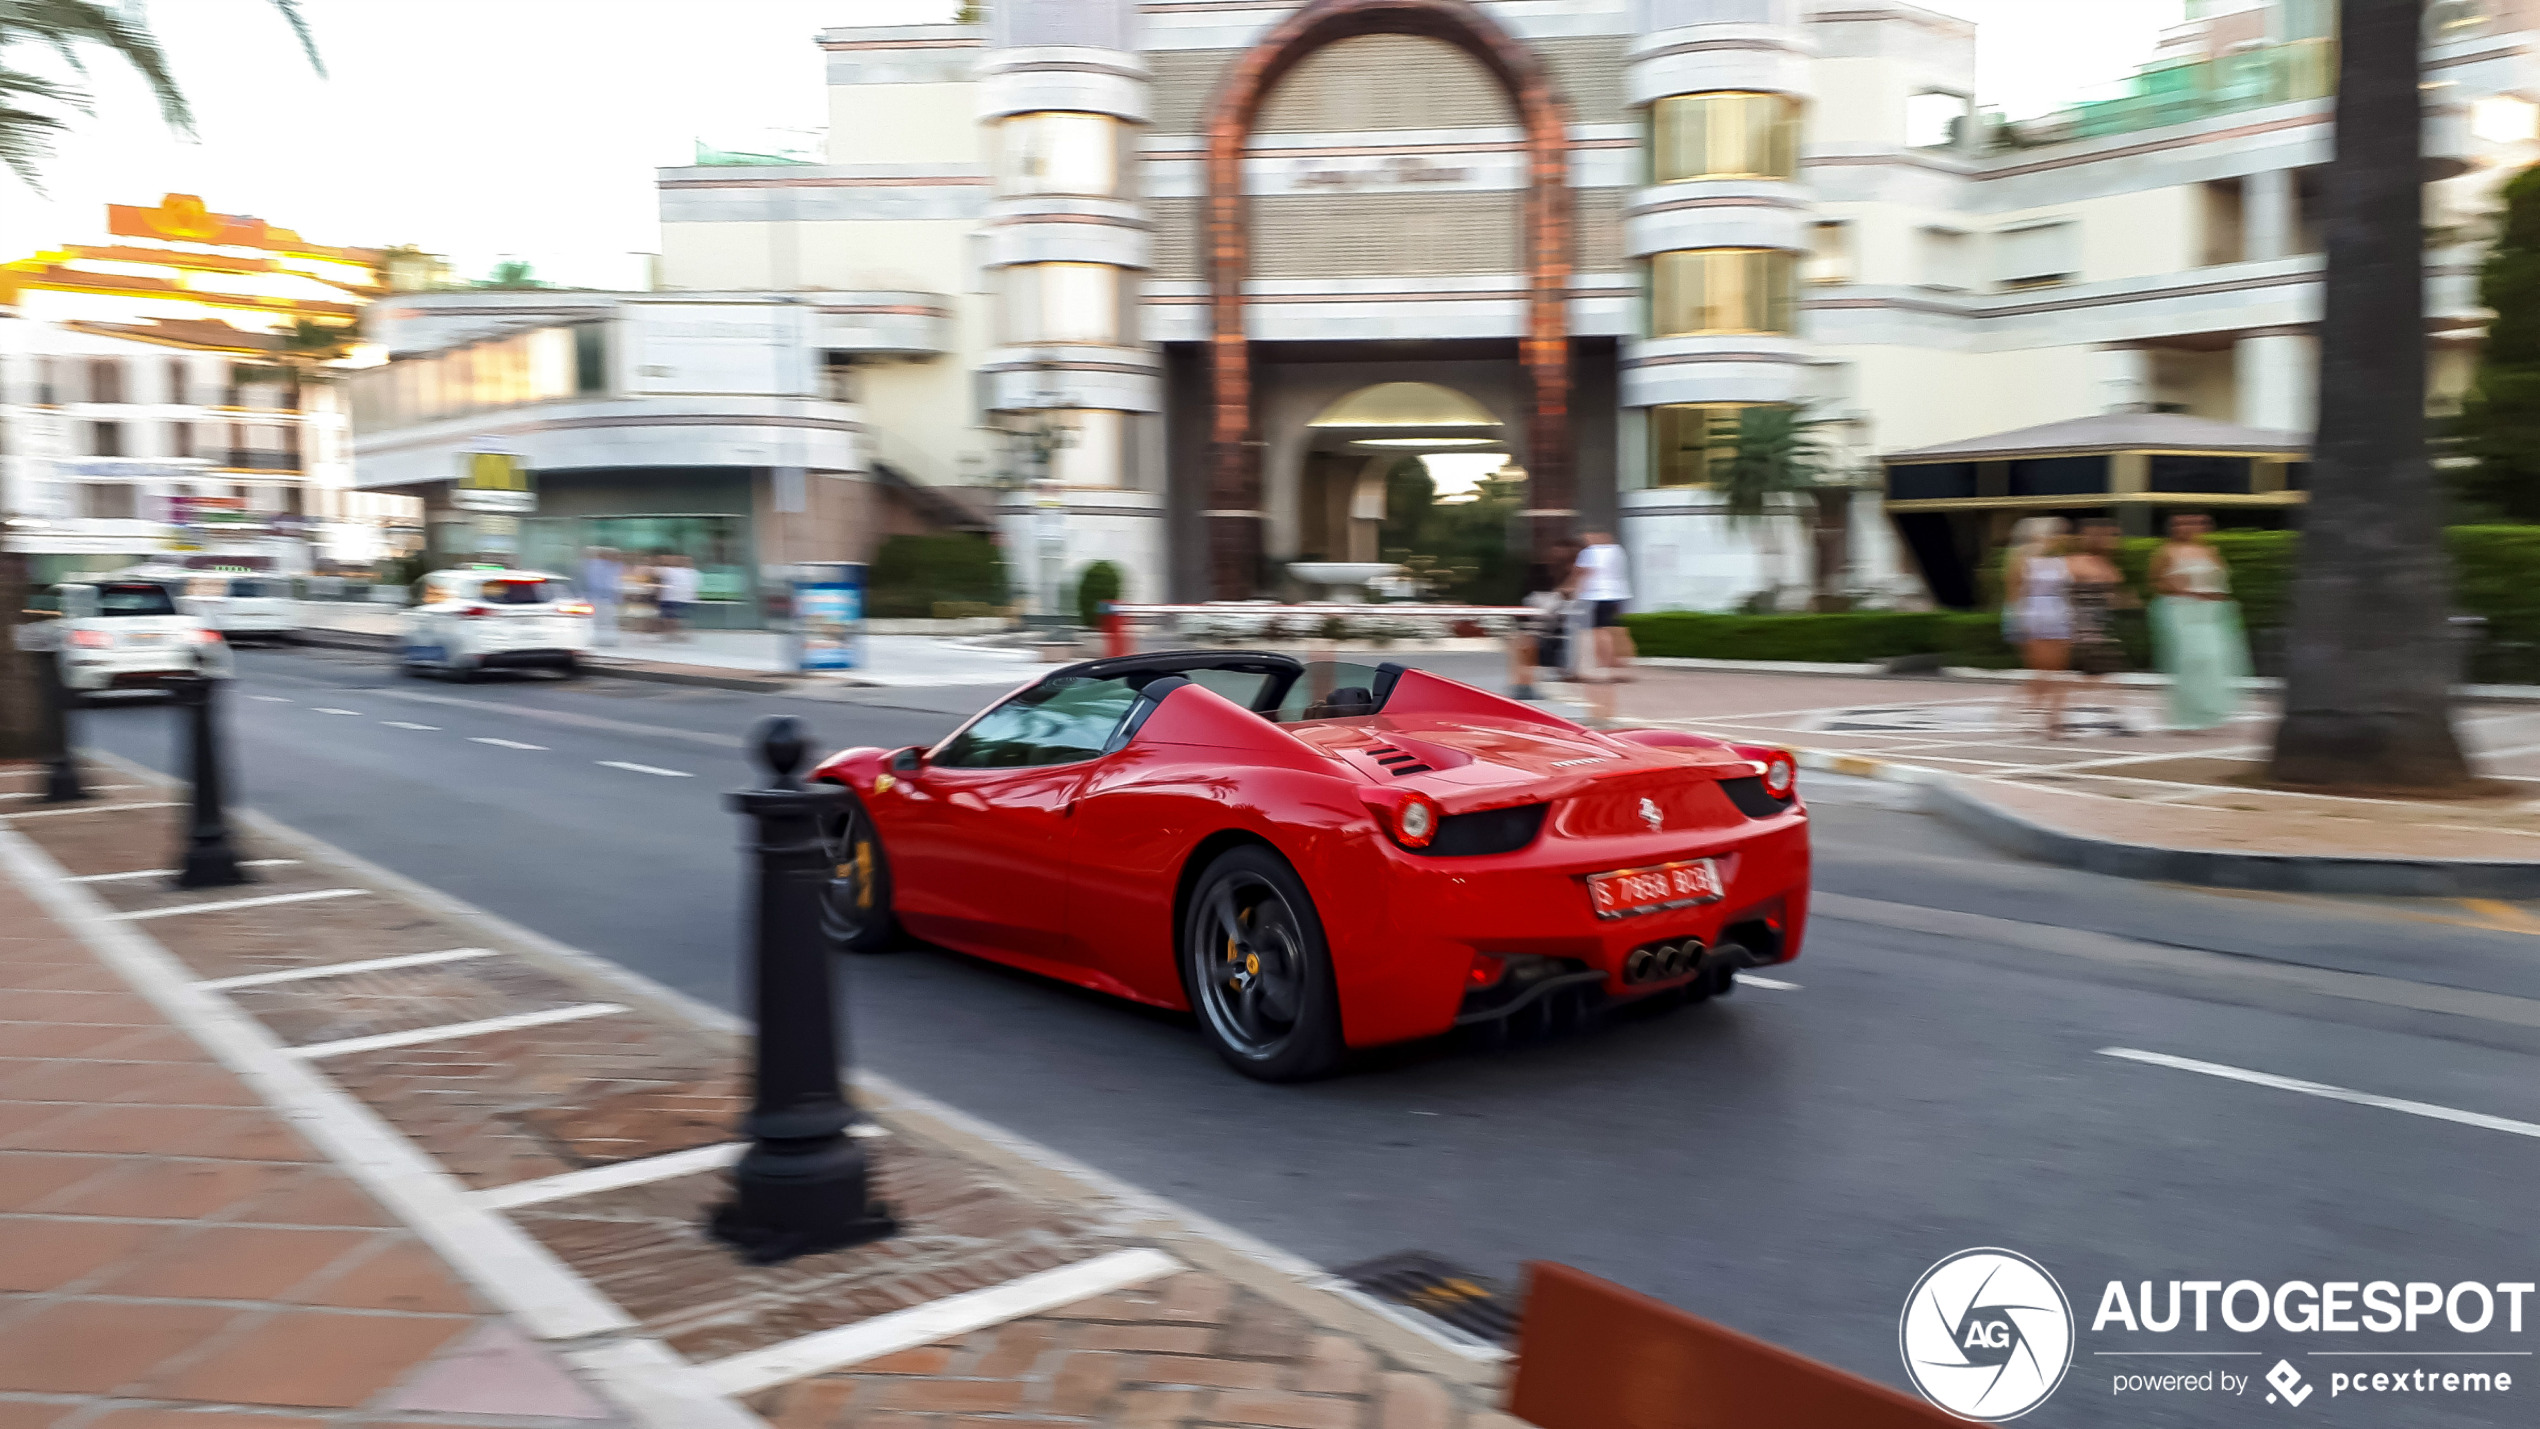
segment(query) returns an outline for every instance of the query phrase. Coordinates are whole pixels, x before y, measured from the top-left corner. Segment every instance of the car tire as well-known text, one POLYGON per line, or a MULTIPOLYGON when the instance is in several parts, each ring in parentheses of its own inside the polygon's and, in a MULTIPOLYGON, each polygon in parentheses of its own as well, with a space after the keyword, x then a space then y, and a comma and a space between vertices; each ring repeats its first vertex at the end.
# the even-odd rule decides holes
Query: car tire
POLYGON ((884 951, 896 942, 897 926, 892 912, 889 864, 878 833, 862 804, 850 792, 843 813, 824 830, 833 872, 822 888, 821 920, 824 933, 841 951, 864 954, 884 951))
POLYGON ((1248 845, 1228 850, 1213 861, 1194 883, 1177 946, 1182 977, 1203 1037, 1237 1072, 1262 1081, 1295 1082, 1327 1075, 1345 1055, 1337 989, 1324 931, 1306 888, 1287 862, 1266 848, 1248 845))
POLYGON ((583 668, 578 657, 568 655, 556 667, 559 677, 567 680, 578 679, 583 673, 583 668))

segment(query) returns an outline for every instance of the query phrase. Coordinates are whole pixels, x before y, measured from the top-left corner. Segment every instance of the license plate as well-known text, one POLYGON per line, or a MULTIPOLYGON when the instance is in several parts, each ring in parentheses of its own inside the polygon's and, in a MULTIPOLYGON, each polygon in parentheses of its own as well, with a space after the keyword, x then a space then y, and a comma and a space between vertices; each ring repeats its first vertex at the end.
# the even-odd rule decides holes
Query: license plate
POLYGON ((1587 879, 1592 906, 1598 918, 1620 918, 1712 902, 1724 896, 1715 860, 1705 858, 1651 867, 1594 874, 1587 879))
POLYGON ((122 637, 124 643, 130 645, 145 645, 159 643, 163 638, 162 634, 149 632, 135 632, 122 637))

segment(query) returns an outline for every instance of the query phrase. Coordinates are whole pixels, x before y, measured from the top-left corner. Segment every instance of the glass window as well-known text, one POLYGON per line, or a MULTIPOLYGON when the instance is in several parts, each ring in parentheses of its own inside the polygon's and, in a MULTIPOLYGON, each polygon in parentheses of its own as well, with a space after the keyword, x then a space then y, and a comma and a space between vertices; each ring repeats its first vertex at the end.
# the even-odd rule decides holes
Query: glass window
POLYGON ((489 604, 502 605, 537 605, 568 598, 571 594, 564 581, 530 578, 488 579, 483 585, 480 598, 489 604))
POLYGON ((1223 669, 1195 669, 1184 672, 1185 677, 1194 684, 1201 686, 1248 710, 1254 709, 1272 676, 1263 673, 1223 669))
POLYGON ((930 761, 945 767, 1025 767, 1073 762, 1098 756, 1135 702, 1136 693, 1125 680, 1071 676, 1054 678, 1021 693, 987 713, 947 743, 930 761))
POLYGON ((125 401, 123 363, 117 358, 96 358, 89 361, 91 377, 89 401, 100 404, 120 404, 125 401))
POLYGON ((1851 225, 1845 221, 1817 221, 1810 226, 1810 248, 1804 264, 1803 277, 1810 284, 1844 284, 1854 281, 1854 261, 1851 225))
POLYGON ((1001 195, 1057 194, 1083 196, 1114 196, 1119 192, 1119 148, 1121 140, 1118 121, 1109 116, 1074 112, 1041 112, 1009 116, 997 125, 996 192, 1001 195))
POLYGON ((1793 330, 1795 255, 1783 250, 1724 248, 1673 251, 1654 255, 1651 261, 1651 336, 1660 337, 1722 333, 1787 333, 1793 330))
POLYGON ((719 622, 739 613, 722 609, 726 603, 747 602, 755 596, 755 585, 745 517, 725 515, 622 515, 593 517, 524 517, 517 565, 546 570, 577 570, 584 548, 596 545, 616 549, 629 569, 647 566, 656 555, 681 555, 691 562, 699 573, 699 600, 715 608, 704 613, 709 620, 719 622))
POLYGON ((1310 661, 1287 690, 1274 717, 1280 723, 1374 713, 1381 707, 1373 692, 1381 674, 1376 667, 1349 661, 1310 661))
POLYGON ((1121 271, 1111 265, 1070 262, 1021 264, 1005 269, 1007 286, 1004 311, 1010 343, 1055 342, 1114 343, 1121 333, 1121 271))
POLYGON ((177 613, 168 591, 159 585, 145 582, 133 582, 100 586, 98 590, 98 615, 103 616, 163 616, 177 613))
POLYGON ((1721 427, 1734 426, 1741 411, 1750 404, 1720 403, 1712 404, 1669 404, 1650 408, 1651 460, 1651 486, 1706 487, 1713 484, 1712 464, 1715 459, 1714 443, 1721 437, 1721 427))
POLYGON ((1717 92, 1662 98, 1652 106, 1653 180, 1659 184, 1733 177, 1789 179, 1795 177, 1800 109, 1797 100, 1785 95, 1739 92, 1717 92))

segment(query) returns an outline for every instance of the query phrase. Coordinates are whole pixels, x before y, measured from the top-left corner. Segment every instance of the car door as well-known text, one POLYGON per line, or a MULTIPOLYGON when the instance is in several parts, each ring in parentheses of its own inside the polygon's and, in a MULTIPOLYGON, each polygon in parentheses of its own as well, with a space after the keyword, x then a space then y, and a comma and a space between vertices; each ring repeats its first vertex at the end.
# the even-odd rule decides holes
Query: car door
POLYGON ((891 861, 895 912, 913 933, 950 944, 1056 964, 1081 964, 1085 959, 1069 932, 1069 878, 1075 797, 1137 698, 1126 681, 1057 676, 1019 693, 983 714, 932 752, 919 769, 896 777, 887 811, 877 811, 891 861))

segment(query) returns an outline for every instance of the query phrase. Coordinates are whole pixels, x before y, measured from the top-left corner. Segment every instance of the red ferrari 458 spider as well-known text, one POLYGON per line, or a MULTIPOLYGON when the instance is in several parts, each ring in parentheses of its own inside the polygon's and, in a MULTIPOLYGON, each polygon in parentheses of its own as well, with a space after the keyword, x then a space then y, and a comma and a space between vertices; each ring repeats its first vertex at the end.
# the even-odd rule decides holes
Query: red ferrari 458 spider
POLYGON ((898 926, 927 940, 1107 993, 1194 1013, 1207 1039, 1238 1071, 1271 1081, 1325 1074, 1349 1049, 1442 1033, 1459 1025, 1531 1023, 1594 1001, 1663 997, 1681 1002, 1727 991, 1737 969, 1788 961, 1799 953, 1809 888, 1810 837, 1788 754, 1654 728, 1599 732, 1457 682, 1397 665, 1298 660, 1275 653, 1178 651, 1062 666, 981 712, 932 749, 848 749, 813 774, 852 791, 833 836, 836 870, 824 907, 832 936, 852 951, 878 950, 898 926))

